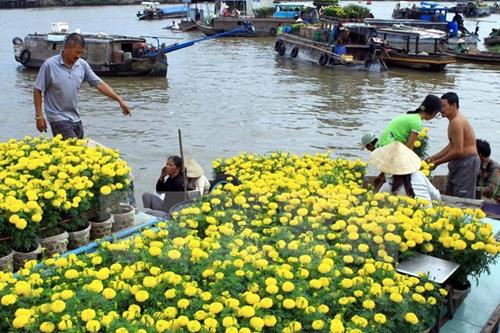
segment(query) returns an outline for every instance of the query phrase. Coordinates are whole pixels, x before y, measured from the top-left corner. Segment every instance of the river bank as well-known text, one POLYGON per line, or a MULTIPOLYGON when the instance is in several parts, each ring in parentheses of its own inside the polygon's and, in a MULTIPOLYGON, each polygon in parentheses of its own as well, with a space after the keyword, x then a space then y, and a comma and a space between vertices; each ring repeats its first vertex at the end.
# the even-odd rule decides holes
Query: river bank
MULTIPOLYGON (((29 8, 56 7, 70 7, 93 6, 115 6, 136 5, 141 4, 142 0, 0 0, 0 9, 29 8)), ((155 2, 162 4, 177 4, 184 3, 180 0, 160 0, 155 2)), ((453 0, 437 0, 438 3, 457 3, 453 0)), ((373 2, 389 2, 393 0, 373 0, 373 2)), ((495 0, 485 0, 484 3, 495 3, 495 0)), ((208 0, 203 2, 214 2, 214 0, 208 0)), ((194 2, 200 2, 202 1, 191 1, 194 2)))

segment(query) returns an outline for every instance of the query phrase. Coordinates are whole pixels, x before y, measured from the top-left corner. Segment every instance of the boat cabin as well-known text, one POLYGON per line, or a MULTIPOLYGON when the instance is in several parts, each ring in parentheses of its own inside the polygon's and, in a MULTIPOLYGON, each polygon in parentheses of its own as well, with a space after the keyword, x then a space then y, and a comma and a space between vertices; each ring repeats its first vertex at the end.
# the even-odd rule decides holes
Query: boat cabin
POLYGON ((418 54, 419 52, 438 53, 438 48, 442 39, 446 37, 446 34, 440 31, 435 30, 406 27, 407 28, 381 28, 377 29, 377 37, 383 40, 392 47, 404 50, 405 52, 418 54))
POLYGON ((420 2, 419 6, 417 4, 405 1, 401 1, 397 3, 392 15, 392 18, 397 19, 412 19, 424 21, 429 22, 446 22, 446 19, 449 8, 433 2, 420 2))

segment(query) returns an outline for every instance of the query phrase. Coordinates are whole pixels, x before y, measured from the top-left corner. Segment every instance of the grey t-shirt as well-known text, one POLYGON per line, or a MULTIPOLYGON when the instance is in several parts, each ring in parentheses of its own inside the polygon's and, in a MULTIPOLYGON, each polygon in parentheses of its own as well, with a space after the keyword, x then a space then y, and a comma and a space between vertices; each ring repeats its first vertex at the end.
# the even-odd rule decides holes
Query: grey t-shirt
POLYGON ((75 122, 80 121, 77 104, 79 91, 84 81, 87 81, 91 86, 95 87, 100 84, 101 80, 93 71, 87 62, 83 59, 79 59, 73 64, 72 68, 68 68, 64 63, 62 57, 62 53, 47 59, 42 65, 38 74, 35 84, 35 88, 41 91, 44 96, 44 104, 46 117, 49 123, 61 121, 68 121, 75 122))

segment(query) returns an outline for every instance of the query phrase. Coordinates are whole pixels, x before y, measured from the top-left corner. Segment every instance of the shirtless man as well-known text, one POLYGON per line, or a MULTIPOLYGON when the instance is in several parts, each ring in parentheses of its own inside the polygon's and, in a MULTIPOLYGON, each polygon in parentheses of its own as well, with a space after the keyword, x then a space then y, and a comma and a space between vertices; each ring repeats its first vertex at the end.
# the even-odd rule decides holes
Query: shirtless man
POLYGON ((442 108, 442 115, 447 118, 449 122, 448 129, 449 144, 438 153, 430 157, 431 162, 436 166, 448 162, 449 173, 447 177, 446 194, 458 197, 475 199, 476 181, 480 166, 480 160, 477 152, 476 143, 476 139, 473 128, 469 122, 459 110, 459 99, 457 95, 451 91, 441 96, 442 108))

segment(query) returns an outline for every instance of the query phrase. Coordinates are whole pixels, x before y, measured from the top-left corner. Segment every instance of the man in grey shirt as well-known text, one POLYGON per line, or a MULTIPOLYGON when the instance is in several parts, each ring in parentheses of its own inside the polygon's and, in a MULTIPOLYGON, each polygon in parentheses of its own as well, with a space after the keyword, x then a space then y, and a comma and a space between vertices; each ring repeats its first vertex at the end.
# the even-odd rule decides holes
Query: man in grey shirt
POLYGON ((79 90, 85 81, 105 95, 118 102, 124 115, 131 115, 131 111, 123 99, 107 84, 96 75, 86 61, 80 58, 85 50, 85 40, 79 33, 72 33, 66 37, 63 52, 48 59, 42 64, 35 83, 34 96, 36 127, 40 132, 47 131, 47 121, 49 122, 53 135, 61 134, 64 139, 71 138, 83 138, 83 126, 78 111, 77 103, 79 90), (46 121, 42 112, 42 93, 44 98, 46 121))

